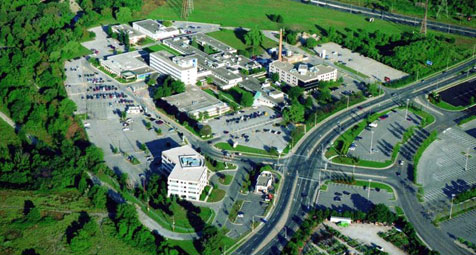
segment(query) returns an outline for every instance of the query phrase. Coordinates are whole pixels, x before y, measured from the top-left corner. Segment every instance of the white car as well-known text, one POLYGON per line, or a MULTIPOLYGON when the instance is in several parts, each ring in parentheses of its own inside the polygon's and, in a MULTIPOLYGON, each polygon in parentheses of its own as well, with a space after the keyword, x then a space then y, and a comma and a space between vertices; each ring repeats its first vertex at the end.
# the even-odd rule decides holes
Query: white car
POLYGON ((372 127, 376 128, 378 125, 378 123, 377 122, 373 122, 368 125, 371 127, 372 127))
POLYGON ((399 163, 400 166, 403 166, 404 165, 404 161, 402 160, 400 160, 399 163))
POLYGON ((129 131, 131 129, 128 127, 126 127, 121 130, 125 131, 129 131))

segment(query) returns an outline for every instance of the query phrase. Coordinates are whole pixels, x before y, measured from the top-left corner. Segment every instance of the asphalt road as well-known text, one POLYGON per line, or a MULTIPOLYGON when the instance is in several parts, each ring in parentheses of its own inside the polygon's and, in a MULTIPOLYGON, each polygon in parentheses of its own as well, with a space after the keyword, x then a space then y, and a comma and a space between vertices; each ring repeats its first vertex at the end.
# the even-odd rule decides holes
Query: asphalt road
MULTIPOLYGON (((329 8, 352 13, 362 14, 370 17, 377 18, 397 23, 402 24, 413 26, 420 26, 422 19, 398 14, 391 13, 379 10, 356 6, 335 1, 327 0, 311 0, 310 4, 316 5, 329 8)), ((476 37, 476 29, 460 26, 453 25, 427 20, 427 28, 443 32, 462 35, 472 37, 476 37)), ((298 0, 294 0, 294 1, 302 2, 298 0)))
MULTIPOLYGON (((464 69, 475 64, 476 59, 465 64, 416 84, 397 90, 398 97, 391 97, 389 92, 383 97, 363 105, 364 111, 351 110, 334 116, 328 121, 313 131, 294 153, 298 155, 309 155, 308 159, 304 160, 300 157, 293 157, 289 159, 283 190, 275 210, 264 226, 254 235, 235 251, 235 254, 274 254, 279 253, 280 248, 286 243, 284 230, 278 230, 281 234, 270 242, 260 251, 255 251, 268 234, 276 230, 275 225, 285 210, 285 205, 289 202, 293 203, 292 210, 288 218, 286 229, 295 229, 307 207, 307 197, 301 194, 306 194, 312 181, 303 181, 304 185, 300 185, 296 193, 301 195, 295 196, 294 201, 290 196, 294 179, 299 177, 312 178, 315 170, 321 168, 326 160, 322 156, 320 148, 327 147, 338 132, 334 131, 339 122, 343 130, 364 118, 368 113, 380 111, 393 106, 406 100, 422 96, 437 88, 466 77, 466 74, 459 73, 464 69), (321 139, 322 134, 327 134, 321 139)), ((395 166, 389 169, 378 171, 378 175, 385 178, 383 182, 390 184, 395 188, 401 206, 408 218, 413 224, 422 238, 431 248, 439 251, 443 254, 467 254, 467 252, 455 245, 452 239, 431 224, 431 220, 425 216, 423 207, 416 199, 416 188, 408 178, 409 171, 404 172, 399 177, 395 173, 399 167, 395 166)), ((440 116, 430 128, 443 130, 448 126, 455 123, 440 116)), ((329 162, 329 169, 344 173, 352 173, 352 167, 336 165, 329 162)), ((355 175, 376 175, 375 170, 356 168, 355 175)))

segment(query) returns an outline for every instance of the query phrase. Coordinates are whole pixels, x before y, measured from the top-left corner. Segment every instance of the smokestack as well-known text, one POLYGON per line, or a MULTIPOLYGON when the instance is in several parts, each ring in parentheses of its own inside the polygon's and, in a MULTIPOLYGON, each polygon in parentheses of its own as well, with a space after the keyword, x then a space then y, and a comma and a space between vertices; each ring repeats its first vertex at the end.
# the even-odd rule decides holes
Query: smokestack
POLYGON ((282 61, 282 45, 283 33, 282 29, 279 30, 280 34, 279 45, 278 57, 278 61, 282 61))

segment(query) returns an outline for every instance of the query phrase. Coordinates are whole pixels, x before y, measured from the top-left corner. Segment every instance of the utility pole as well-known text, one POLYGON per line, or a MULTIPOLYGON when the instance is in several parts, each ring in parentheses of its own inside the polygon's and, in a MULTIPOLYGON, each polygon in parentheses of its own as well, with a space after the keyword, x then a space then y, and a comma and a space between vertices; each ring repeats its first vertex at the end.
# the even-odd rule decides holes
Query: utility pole
POLYGON ((353 170, 352 173, 354 177, 355 171, 355 163, 353 166, 353 170))
POLYGON ((453 218, 452 217, 452 212, 453 204, 453 200, 455 196, 455 194, 451 194, 451 198, 450 211, 449 219, 453 218))
POLYGON ((347 96, 347 107, 346 108, 350 107, 349 106, 349 102, 350 98, 348 94, 347 96))
POLYGON ((367 200, 369 200, 370 195, 371 183, 371 179, 369 179, 368 193, 367 200))
POLYGON ((406 108, 405 116, 405 120, 407 120, 408 114, 409 99, 405 100, 407 101, 406 108))
POLYGON ((371 134, 371 140, 369 152, 371 155, 372 151, 373 143, 373 138, 374 132, 372 129, 371 134))
POLYGON ((314 126, 318 125, 317 124, 317 113, 315 113, 314 116, 314 126))

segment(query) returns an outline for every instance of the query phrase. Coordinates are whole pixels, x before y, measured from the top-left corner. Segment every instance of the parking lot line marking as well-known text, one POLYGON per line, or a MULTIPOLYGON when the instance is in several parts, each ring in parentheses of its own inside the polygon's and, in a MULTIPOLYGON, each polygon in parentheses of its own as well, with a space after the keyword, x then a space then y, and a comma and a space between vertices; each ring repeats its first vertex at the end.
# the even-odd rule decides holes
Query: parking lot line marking
MULTIPOLYGON (((368 177, 383 179, 385 179, 388 177, 383 176, 367 174, 358 173, 354 173, 354 175, 356 175, 368 177)), ((328 172, 341 173, 345 173, 349 174, 347 172, 343 172, 339 170, 323 169, 319 169, 322 171, 328 172)))

